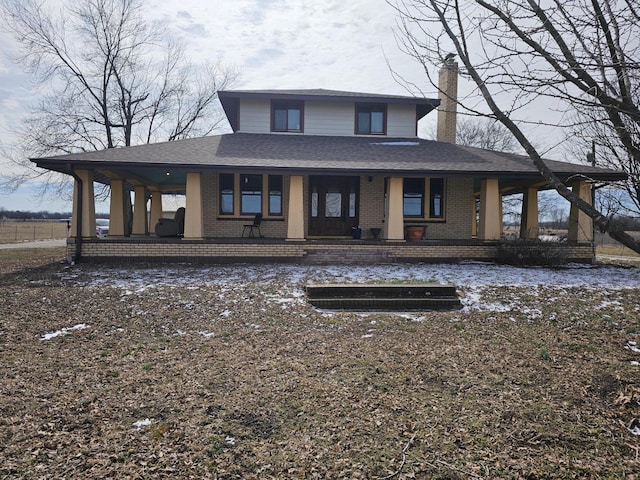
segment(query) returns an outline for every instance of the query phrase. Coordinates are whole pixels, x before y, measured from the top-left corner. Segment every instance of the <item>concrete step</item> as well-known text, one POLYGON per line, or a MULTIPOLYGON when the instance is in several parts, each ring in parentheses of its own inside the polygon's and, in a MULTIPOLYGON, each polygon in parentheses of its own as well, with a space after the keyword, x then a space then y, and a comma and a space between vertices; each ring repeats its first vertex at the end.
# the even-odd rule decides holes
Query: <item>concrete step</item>
POLYGON ((430 284, 322 284, 318 285, 307 285, 306 291, 309 302, 318 308, 335 309, 374 310, 449 310, 462 308, 454 286, 450 285, 430 284))

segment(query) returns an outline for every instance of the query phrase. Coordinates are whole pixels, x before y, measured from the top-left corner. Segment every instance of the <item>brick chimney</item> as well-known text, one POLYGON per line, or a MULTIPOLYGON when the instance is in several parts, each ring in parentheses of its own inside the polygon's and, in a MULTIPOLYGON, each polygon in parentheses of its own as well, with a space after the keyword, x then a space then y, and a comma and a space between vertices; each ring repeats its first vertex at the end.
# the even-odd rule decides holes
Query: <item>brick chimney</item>
POLYGON ((452 143, 456 143, 456 123, 457 101, 458 65, 451 54, 444 61, 443 65, 439 73, 439 96, 441 103, 438 109, 437 126, 437 141, 452 143))

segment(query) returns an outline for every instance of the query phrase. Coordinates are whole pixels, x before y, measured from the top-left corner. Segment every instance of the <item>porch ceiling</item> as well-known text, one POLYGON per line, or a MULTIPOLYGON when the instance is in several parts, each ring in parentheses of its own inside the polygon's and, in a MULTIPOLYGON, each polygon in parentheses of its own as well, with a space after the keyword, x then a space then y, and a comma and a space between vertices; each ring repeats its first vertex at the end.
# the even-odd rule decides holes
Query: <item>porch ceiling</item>
POLYGON ((172 168, 127 167, 129 168, 111 168, 107 170, 101 169, 96 171, 95 181, 105 184, 110 184, 111 179, 121 179, 133 186, 142 185, 149 187, 155 187, 160 190, 167 193, 183 192, 186 184, 186 170, 182 169, 172 168))

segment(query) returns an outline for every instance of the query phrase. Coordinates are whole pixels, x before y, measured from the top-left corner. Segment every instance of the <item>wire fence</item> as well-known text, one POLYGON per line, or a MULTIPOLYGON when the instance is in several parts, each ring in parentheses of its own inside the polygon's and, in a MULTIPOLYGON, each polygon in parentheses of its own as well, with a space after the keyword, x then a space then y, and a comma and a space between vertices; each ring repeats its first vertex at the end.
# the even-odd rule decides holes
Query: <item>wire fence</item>
POLYGON ((57 239, 65 238, 68 236, 70 227, 66 221, 53 220, 49 221, 17 221, 7 220, 5 221, 0 221, 0 243, 16 243, 30 241, 57 239))

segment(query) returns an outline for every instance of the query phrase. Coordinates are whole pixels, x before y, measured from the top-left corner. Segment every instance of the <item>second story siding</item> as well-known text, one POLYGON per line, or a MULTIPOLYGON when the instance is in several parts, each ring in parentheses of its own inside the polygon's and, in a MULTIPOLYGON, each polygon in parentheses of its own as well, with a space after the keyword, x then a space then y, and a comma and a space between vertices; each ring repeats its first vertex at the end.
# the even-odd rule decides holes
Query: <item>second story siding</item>
MULTIPOLYGON (((356 108, 356 102, 336 102, 305 100, 304 105, 303 135, 355 136, 356 108)), ((238 132, 247 133, 272 133, 271 106, 271 100, 262 98, 241 98, 239 103, 238 132)), ((407 138, 416 136, 416 106, 411 104, 388 104, 386 108, 386 136, 407 138)))

